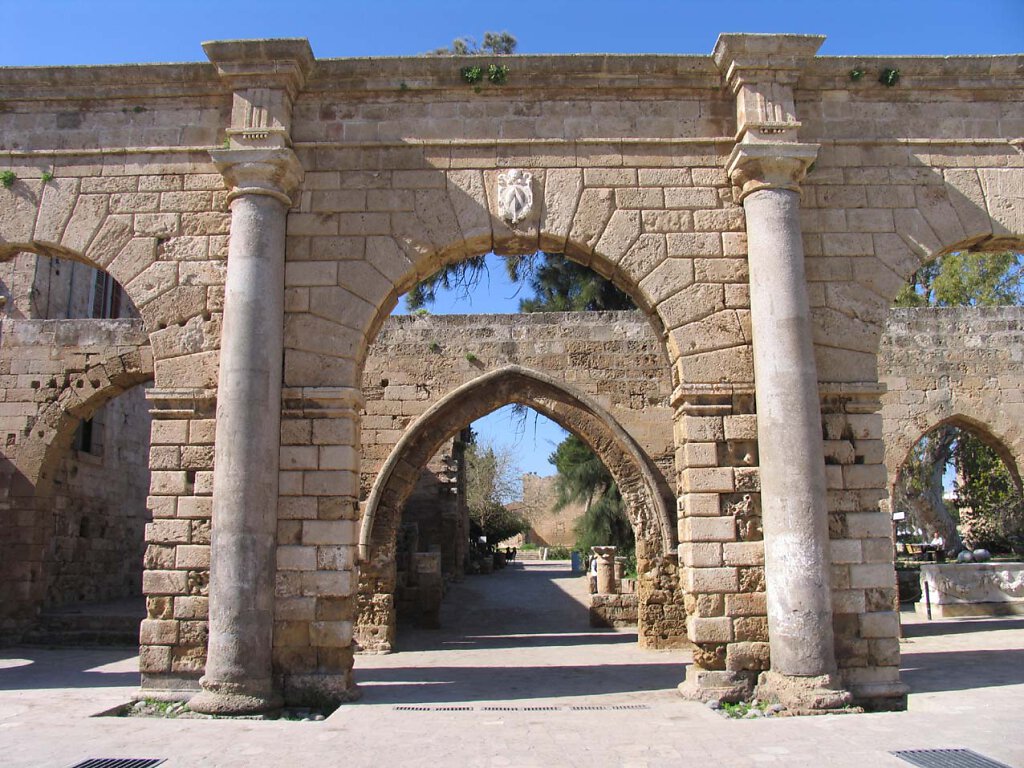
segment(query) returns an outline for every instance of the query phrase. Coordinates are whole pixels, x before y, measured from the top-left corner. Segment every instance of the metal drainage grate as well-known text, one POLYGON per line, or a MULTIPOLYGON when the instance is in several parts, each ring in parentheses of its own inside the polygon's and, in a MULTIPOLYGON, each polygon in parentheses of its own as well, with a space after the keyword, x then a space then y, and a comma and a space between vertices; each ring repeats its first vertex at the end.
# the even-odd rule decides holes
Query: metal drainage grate
POLYGON ((991 759, 967 749, 933 749, 929 750, 911 750, 897 751, 890 753, 907 762, 922 768, 1011 768, 1005 764, 991 759))
MULTIPOLYGON (((578 705, 567 707, 552 705, 522 706, 511 706, 489 705, 479 707, 479 711, 492 712, 545 712, 568 711, 596 711, 649 710, 651 706, 642 704, 625 704, 621 705, 578 705)), ((477 707, 470 706, 394 705, 393 711, 418 712, 452 712, 477 711, 477 707)))
POLYGON ((482 711, 523 712, 558 711, 562 708, 558 706, 482 706, 482 711))
POLYGON ((114 758, 90 758, 71 767, 74 768, 154 768, 164 763, 167 759, 114 758))

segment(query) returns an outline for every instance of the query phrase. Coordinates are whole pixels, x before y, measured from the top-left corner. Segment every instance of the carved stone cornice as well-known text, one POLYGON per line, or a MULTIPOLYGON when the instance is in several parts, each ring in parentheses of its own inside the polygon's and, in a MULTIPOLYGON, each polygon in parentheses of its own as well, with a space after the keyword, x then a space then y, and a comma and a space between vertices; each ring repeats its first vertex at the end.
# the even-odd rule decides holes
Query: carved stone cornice
POLYGON ((236 149, 210 150, 210 157, 231 188, 228 197, 228 203, 241 195, 261 195, 273 197, 289 207, 293 204, 292 196, 304 177, 304 170, 294 151, 287 148, 250 148, 236 149))
POLYGON ((202 44, 205 51, 221 78, 234 92, 231 123, 226 132, 233 147, 289 147, 293 104, 313 68, 315 61, 308 41, 304 39, 268 40, 213 41, 202 44))
POLYGON ((726 170, 736 189, 737 203, 753 192, 765 189, 783 189, 800 192, 800 182, 805 176, 809 167, 816 159, 819 145, 793 142, 770 143, 766 142, 742 142, 735 146, 726 164, 726 170))
POLYGON ((216 406, 217 390, 212 388, 158 388, 152 387, 145 390, 146 398, 150 404, 150 413, 154 419, 184 419, 212 417, 216 406))
POLYGON ((257 87, 285 89, 293 99, 302 88, 312 70, 315 60, 308 40, 304 38, 284 38, 282 39, 207 41, 202 44, 204 52, 217 69, 218 74, 234 90, 257 87))
POLYGON ((824 36, 804 35, 760 35, 726 34, 719 37, 713 53, 713 59, 723 75, 726 87, 736 96, 737 140, 776 142, 795 142, 800 124, 796 117, 793 90, 801 71, 814 56, 824 40, 824 36))
POLYGON ((282 415, 287 418, 355 418, 364 407, 364 399, 360 389, 353 387, 287 387, 282 389, 282 415))
POLYGON ((799 73, 816 54, 826 37, 819 35, 772 34, 726 34, 719 35, 712 53, 715 64, 724 75, 727 87, 735 94, 742 85, 770 80, 789 85, 794 84, 799 73))

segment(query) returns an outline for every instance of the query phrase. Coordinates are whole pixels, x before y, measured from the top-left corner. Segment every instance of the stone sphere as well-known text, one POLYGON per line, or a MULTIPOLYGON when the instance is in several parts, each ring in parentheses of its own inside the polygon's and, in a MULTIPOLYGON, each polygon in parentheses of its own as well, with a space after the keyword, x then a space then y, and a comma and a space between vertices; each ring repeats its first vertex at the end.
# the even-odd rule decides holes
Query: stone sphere
POLYGON ((972 552, 965 550, 959 553, 957 557, 957 563, 968 563, 973 562, 974 558, 972 552))
POLYGON ((991 554, 988 550, 983 548, 973 550, 972 556, 975 562, 988 562, 991 558, 991 554))

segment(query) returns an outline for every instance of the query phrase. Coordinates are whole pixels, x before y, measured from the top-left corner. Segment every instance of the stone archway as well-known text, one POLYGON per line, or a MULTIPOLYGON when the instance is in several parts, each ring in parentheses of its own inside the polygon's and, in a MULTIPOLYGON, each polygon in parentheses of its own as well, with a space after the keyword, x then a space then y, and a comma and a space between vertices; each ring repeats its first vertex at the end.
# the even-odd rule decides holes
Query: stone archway
POLYGON ((155 356, 154 438, 184 462, 155 478, 151 498, 166 523, 158 528, 184 565, 152 569, 152 615, 143 632, 145 686, 187 692, 205 672, 204 709, 252 712, 288 702, 341 701, 352 693, 350 648, 361 450, 362 360, 396 292, 445 263, 471 253, 545 249, 567 253, 634 288, 668 349, 680 548, 691 638, 699 647, 689 692, 700 698, 743 695, 770 665, 761 693, 815 709, 844 701, 836 686, 879 706, 901 706, 896 617, 878 596, 893 588, 886 515, 878 509, 886 481, 877 358, 887 307, 909 272, 953 243, 992 246, 1024 230, 1018 126, 1021 88, 1006 59, 907 57, 896 88, 849 80, 852 66, 877 71, 891 64, 881 57, 819 57, 820 35, 722 35, 709 56, 513 57, 507 85, 467 90, 457 57, 317 60, 305 40, 219 41, 204 45, 209 62, 116 68, 4 68, 3 161, 17 180, 0 191, 0 251, 49 248, 106 263, 143 311, 155 356), (213 546, 214 573, 253 573, 250 579, 213 578, 209 664, 201 637, 207 615, 206 595, 189 592, 189 574, 203 567, 214 483, 222 542, 213 546), (496 181, 509 168, 533 174, 534 212, 512 225, 496 206, 496 181), (863 552, 858 562, 837 562, 830 550, 863 552), (746 538, 762 509, 765 535, 746 538), (786 559, 795 536, 806 558, 786 559))
POLYGON ((57 472, 69 451, 78 424, 90 418, 108 402, 153 378, 152 354, 139 321, 4 321, 3 361, 18 359, 24 364, 33 359, 46 359, 59 355, 61 371, 39 377, 25 405, 26 418, 19 432, 9 433, 0 473, 3 496, 4 557, 0 559, 3 615, 0 622, 4 634, 15 637, 28 628, 45 600, 48 582, 48 551, 54 535, 54 509, 59 491, 55 486, 57 472), (39 345, 39 339, 49 334, 52 343, 39 345))
POLYGON ((667 499, 670 493, 641 449, 622 427, 592 399, 543 374, 512 365, 489 372, 452 391, 424 413, 398 442, 377 477, 365 503, 360 527, 361 577, 361 615, 357 630, 357 641, 366 650, 390 650, 393 644, 395 620, 393 608, 395 539, 402 508, 423 467, 444 441, 469 423, 502 405, 515 402, 532 408, 582 438, 605 463, 620 488, 636 534, 642 644, 649 647, 668 647, 680 643, 686 632, 676 568, 674 522, 667 499))

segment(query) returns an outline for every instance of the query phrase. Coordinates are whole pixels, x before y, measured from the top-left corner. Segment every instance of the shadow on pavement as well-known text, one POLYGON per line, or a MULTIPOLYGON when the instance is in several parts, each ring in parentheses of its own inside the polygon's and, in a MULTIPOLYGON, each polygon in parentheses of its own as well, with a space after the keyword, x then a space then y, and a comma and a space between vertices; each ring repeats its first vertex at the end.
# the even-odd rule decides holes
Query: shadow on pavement
POLYGON ((382 668, 360 670, 357 681, 363 693, 361 704, 397 704, 520 700, 570 697, 673 689, 682 679, 682 665, 678 663, 615 664, 613 665, 517 667, 450 667, 446 666, 382 668))
POLYGON ((909 639, 923 637, 1004 630, 1024 630, 1024 617, 1009 617, 1005 618, 961 619, 948 619, 910 623, 904 623, 902 628, 904 637, 909 639))
MULTIPOLYGON (((467 635, 459 639, 442 640, 440 644, 441 648, 482 649, 520 648, 599 645, 600 646, 637 644, 637 632, 619 632, 612 630, 603 632, 596 630, 592 633, 575 633, 512 635, 467 635)), ((436 643, 431 643, 432 648, 436 643)))
POLYGON ((568 563, 527 563, 488 575, 471 577, 451 587, 441 608, 441 630, 426 630, 400 625, 397 639, 398 653, 386 661, 356 660, 355 678, 368 704, 407 704, 542 699, 671 690, 683 679, 683 662, 678 656, 670 662, 663 656, 636 650, 637 632, 590 628, 585 576, 571 573, 568 563))
POLYGON ((1012 685, 1024 683, 1024 649, 1008 649, 1004 650, 981 650, 975 651, 953 650, 946 652, 904 653, 901 660, 901 677, 914 693, 950 691, 1012 685))
POLYGON ((137 671, 127 672, 112 672, 96 671, 98 667, 129 660, 139 655, 136 648, 72 650, 65 648, 51 650, 37 648, 11 647, 0 649, 0 690, 26 690, 80 688, 137 687, 140 683, 140 675, 137 671))

